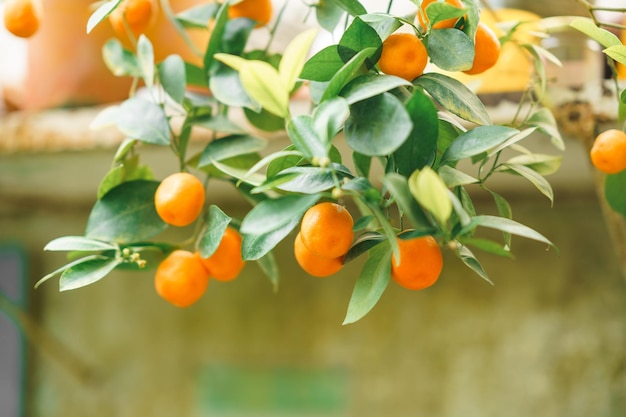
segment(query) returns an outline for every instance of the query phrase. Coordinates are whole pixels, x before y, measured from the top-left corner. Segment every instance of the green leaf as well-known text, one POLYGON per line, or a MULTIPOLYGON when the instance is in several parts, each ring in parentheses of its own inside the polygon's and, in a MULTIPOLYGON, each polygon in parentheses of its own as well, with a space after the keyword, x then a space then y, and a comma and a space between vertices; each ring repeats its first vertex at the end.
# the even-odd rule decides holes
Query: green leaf
POLYGON ((110 39, 103 45, 102 54, 104 63, 112 74, 119 77, 123 76, 140 77, 142 73, 140 66, 135 55, 124 48, 119 40, 115 39, 110 39))
POLYGON ((562 151, 565 150, 565 146, 552 111, 545 107, 541 107, 538 111, 534 112, 526 122, 527 126, 537 127, 539 131, 547 135, 551 138, 552 144, 558 149, 562 151))
POLYGON ((261 111, 261 106, 251 98, 245 90, 241 82, 238 72, 234 69, 223 64, 219 63, 214 66, 209 82, 209 88, 211 92, 218 101, 228 106, 235 107, 242 107, 251 109, 255 111, 261 111))
POLYGON ((554 156, 555 155, 535 154, 522 154, 509 159, 506 164, 524 165, 543 176, 549 175, 555 173, 559 168, 564 157, 560 155, 554 156))
POLYGON ((603 50, 603 53, 617 62, 621 64, 626 65, 626 45, 619 44, 619 45, 612 46, 603 50))
POLYGON ((250 210, 243 220, 241 226, 240 230, 242 234, 260 235, 272 232, 280 229, 286 225, 292 223, 294 219, 299 220, 306 210, 316 203, 320 196, 317 194, 309 195, 289 195, 263 201, 250 210))
POLYGON ((346 316, 343 322, 344 325, 356 322, 365 316, 375 306, 386 289, 390 280, 391 272, 391 247, 383 242, 372 248, 368 258, 364 265, 353 290, 348 306, 346 316))
POLYGON ((435 158, 437 150, 437 142, 439 134, 438 110, 431 100, 420 89, 416 89, 413 94, 405 104, 405 107, 412 121, 413 126, 410 134, 405 142, 395 151, 393 156, 396 167, 399 173, 407 177, 414 171, 432 163, 435 158))
POLYGON ((162 86, 166 93, 175 101, 182 104, 185 98, 186 80, 186 73, 185 64, 182 58, 178 55, 170 55, 158 65, 158 69, 159 79, 162 86))
POLYGON ((626 171, 622 171, 621 173, 606 175, 605 182, 604 191, 607 202, 612 209, 623 216, 626 216, 626 171))
POLYGON ((441 164, 459 160, 479 155, 504 142, 514 135, 520 132, 516 129, 495 125, 479 126, 462 134, 456 138, 446 150, 441 159, 441 164))
POLYGON ((592 19, 579 17, 573 20, 570 24, 570 26, 580 31, 594 40, 601 44, 604 48, 608 48, 622 44, 619 38, 608 30, 599 27, 594 23, 592 19))
POLYGON ((415 229, 431 229, 432 226, 419 205, 417 204, 410 191, 407 179, 401 175, 393 173, 387 173, 383 179, 383 185, 387 188, 403 214, 407 216, 415 229))
POLYGON ((219 3, 210 3, 206 4, 200 4, 184 10, 176 15, 176 19, 183 27, 188 28, 207 29, 209 21, 215 16, 219 7, 219 3))
MULTIPOLYGON (((446 2, 433 2, 428 5, 425 9, 428 19, 431 26, 443 20, 451 19, 456 18, 460 18, 468 12, 464 9, 460 9, 446 2)), ((430 32, 430 34, 439 30, 440 29, 435 29, 430 32)))
POLYGON ((406 110, 400 100, 389 93, 385 93, 366 100, 360 101, 351 106, 351 113, 345 124, 344 132, 347 144, 354 150, 362 154, 370 156, 388 155, 392 153, 402 145, 413 129, 413 124, 406 110))
POLYGON ((98 129, 115 126, 118 117, 119 105, 111 105, 106 107, 96 115, 94 119, 91 122, 89 126, 90 129, 98 129))
POLYGON ((368 14, 364 14, 359 16, 362 21, 366 23, 374 29, 378 35, 379 39, 385 39, 401 27, 403 23, 402 20, 391 15, 384 13, 372 13, 368 14))
POLYGON ((409 179, 408 182, 411 193, 423 208, 431 212, 441 225, 445 225, 452 213, 452 203, 449 196, 449 191, 446 185, 436 172, 429 167, 424 167, 422 170, 414 172, 409 179))
POLYGON ((308 52, 317 34, 317 30, 313 28, 298 34, 287 46, 279 65, 278 72, 284 87, 288 93, 292 91, 301 72, 304 66, 308 52))
POLYGON ((86 29, 86 33, 88 34, 112 12, 122 0, 111 0, 101 4, 90 16, 87 22, 86 29))
POLYGON ((527 138, 533 134, 538 129, 535 127, 530 127, 532 128, 527 128, 521 131, 510 137, 505 141, 501 143, 497 146, 493 148, 489 151, 487 156, 491 157, 495 155, 505 149, 510 147, 515 144, 527 138))
POLYGON ((217 53, 220 51, 222 41, 226 27, 227 22, 229 21, 228 12, 228 2, 223 2, 217 11, 215 15, 214 23, 205 52, 203 59, 203 62, 205 71, 210 71, 215 61, 217 53))
POLYGON ((47 251, 99 251, 114 250, 118 249, 118 246, 101 240, 92 239, 82 236, 66 236, 54 239, 47 244, 43 249, 47 251))
POLYGON ((250 97, 258 103, 269 112, 277 116, 285 118, 289 115, 289 92, 282 83, 278 72, 275 68, 266 62, 253 60, 251 61, 245 61, 240 70, 239 74, 243 87, 250 97))
POLYGON ((318 1, 315 6, 316 16, 317 21, 321 27, 329 32, 333 32, 336 27, 340 21, 344 13, 344 10, 331 0, 327 0, 325 1, 318 1))
POLYGON ((341 97, 338 97, 322 102, 315 110, 313 114, 313 128, 326 148, 329 148, 333 139, 339 132, 342 128, 350 113, 348 101, 341 97))
MULTIPOLYGON (((497 211, 499 216, 509 219, 512 219, 512 209, 508 201, 504 197, 497 193, 491 190, 486 189, 492 196, 496 205, 497 211)), ((511 234, 507 232, 503 232, 504 243, 506 248, 511 248, 511 234)))
POLYGON ((470 184, 478 183, 479 180, 457 169, 447 165, 443 165, 439 167, 438 172, 439 175, 446 185, 447 187, 452 188, 459 186, 470 184))
POLYGON ((498 230, 541 242, 547 244, 555 249, 557 249, 555 245, 540 233, 524 225, 513 220, 501 217, 488 215, 480 215, 472 218, 472 224, 468 227, 473 227, 480 226, 498 230))
POLYGON ((327 147, 314 127, 314 123, 312 117, 306 114, 295 116, 287 123, 287 132, 294 146, 309 160, 311 160, 315 157, 320 158, 324 158, 328 157, 327 147))
POLYGON ((247 120, 250 124, 256 128, 266 132, 272 132, 281 131, 285 129, 285 119, 270 113, 264 109, 260 109, 260 111, 256 111, 246 107, 243 109, 247 120))
POLYGON ((100 199, 109 191, 116 186, 124 182, 126 175, 126 169, 123 163, 115 166, 104 176, 99 185, 97 193, 97 198, 100 199))
POLYGON ((117 125, 121 132, 127 136, 147 143, 161 145, 170 145, 170 130, 168 121, 164 110, 158 105, 148 100, 136 97, 132 97, 124 101, 120 106, 117 119, 117 125))
POLYGON ((422 87, 445 109, 451 113, 467 121, 482 125, 487 125, 491 124, 491 119, 483 103, 475 94, 459 81, 445 75, 436 73, 427 73, 417 78, 414 83, 422 87))
POLYGON ((45 282, 54 277, 62 273, 66 270, 76 265, 91 259, 102 259, 106 257, 98 254, 93 254, 95 255, 90 255, 73 261, 60 267, 54 271, 46 275, 39 280, 34 286, 35 290, 36 289, 45 282))
POLYGON ((459 244, 456 253, 463 263, 467 266, 478 275, 482 278, 489 283, 493 285, 493 283, 490 279, 488 275, 478 260, 469 248, 466 246, 459 244))
POLYGON ((258 265, 267 277, 272 285, 274 291, 277 291, 279 283, 280 277, 280 271, 276 257, 272 252, 268 252, 268 253, 258 259, 257 260, 258 265))
POLYGON ((266 144, 265 140, 254 136, 246 135, 231 135, 223 138, 211 141, 205 148, 202 153, 198 163, 198 167, 202 168, 213 164, 217 162, 243 155, 257 152, 263 149, 266 144))
POLYGON ((99 281, 115 269, 122 261, 120 258, 94 257, 89 259, 83 257, 83 262, 78 263, 65 270, 62 274, 59 281, 60 291, 72 290, 86 286, 99 281))
POLYGON ((344 66, 344 62, 339 55, 337 45, 331 45, 322 49, 307 60, 299 77, 306 80, 325 82, 326 81, 330 81, 335 74, 344 66))
POLYGON ((361 3, 360 1, 356 0, 327 0, 335 4, 344 10, 350 15, 355 16, 361 15, 367 13, 367 11, 361 3))
POLYGON ((221 241, 227 227, 233 219, 227 215, 216 205, 211 205, 209 208, 207 223, 205 230, 201 235, 198 247, 200 254, 203 258, 208 258, 216 251, 221 241))
POLYGON ((227 115, 221 114, 210 114, 188 119, 188 122, 195 126, 201 127, 209 130, 215 132, 234 134, 242 134, 246 133, 246 129, 230 120, 227 115))
POLYGON ((147 240, 166 229, 167 225, 160 219, 154 206, 154 193, 160 183, 155 181, 138 180, 123 183, 109 191, 102 199, 98 200, 92 209, 88 219, 85 236, 94 239, 119 243, 127 243, 138 241, 147 240))
POLYGON ((288 175, 293 177, 288 181, 276 186, 279 190, 308 194, 320 193, 333 188, 336 184, 336 178, 340 181, 344 177, 341 173, 328 168, 314 167, 292 167, 281 171, 280 175, 288 175))
POLYGON ((500 244, 491 240, 478 238, 469 238, 461 240, 464 245, 472 246, 483 251, 496 255, 509 258, 513 258, 512 253, 500 244))
POLYGON ((387 75, 371 74, 365 74, 355 78, 343 88, 340 94, 346 99, 349 104, 353 104, 360 101, 367 99, 403 86, 411 86, 411 83, 399 77, 387 75))
POLYGON ((344 65, 338 70, 334 74, 330 80, 323 93, 320 102, 333 98, 339 95, 341 91, 346 85, 350 81, 355 78, 358 73, 363 70, 363 65, 366 60, 374 54, 378 50, 375 48, 367 48, 360 51, 344 65))
POLYGON ((273 248, 279 243, 299 224, 300 220, 298 217, 294 217, 277 228, 265 233, 257 234, 243 233, 242 252, 242 258, 245 260, 257 260, 268 255, 273 248))
POLYGON ((367 58, 367 67, 370 68, 378 61, 381 52, 382 42, 376 31, 370 26, 359 18, 355 18, 347 29, 343 33, 338 45, 337 50, 342 60, 346 63, 355 56, 358 52, 372 47, 376 52, 367 58))
POLYGON ((137 57, 138 63, 141 69, 142 76, 145 83, 148 88, 152 87, 154 83, 155 68, 154 63, 154 49, 149 39, 144 34, 140 34, 137 44, 137 57))
POLYGON ((471 68, 474 60, 474 45, 471 39, 462 31, 450 28, 444 29, 436 29, 431 31, 427 39, 426 46, 431 62, 442 70, 454 72, 455 71, 463 71, 471 68))
POLYGON ((554 200, 554 196, 552 188, 549 182, 542 176, 532 169, 527 166, 507 163, 503 164, 503 168, 510 170, 515 173, 523 177, 533 184, 539 191, 549 199, 552 204, 554 200))

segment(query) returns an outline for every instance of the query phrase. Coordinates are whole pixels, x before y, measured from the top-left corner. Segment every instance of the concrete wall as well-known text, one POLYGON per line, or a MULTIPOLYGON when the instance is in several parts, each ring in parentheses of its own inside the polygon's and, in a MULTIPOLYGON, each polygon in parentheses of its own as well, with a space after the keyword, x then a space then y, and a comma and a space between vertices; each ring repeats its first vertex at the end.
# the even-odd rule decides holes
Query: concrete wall
MULTIPOLYGON (((281 272, 280 290, 276 293, 255 264, 247 265, 241 278, 231 283, 212 282, 205 297, 195 306, 180 311, 155 296, 151 273, 115 273, 93 286, 60 294, 55 280, 31 292, 32 313, 45 332, 65 347, 61 351, 32 347, 29 364, 27 407, 28 417, 108 416, 193 417, 325 416, 552 417, 626 416, 626 289, 591 185, 590 172, 578 144, 570 142, 563 170, 552 179, 557 184, 555 207, 537 193, 513 183, 501 184, 501 191, 513 199, 514 218, 539 230, 559 246, 560 255, 533 241, 514 239, 515 261, 484 255, 482 259, 496 286, 487 285, 447 252, 442 278, 433 288, 413 293, 391 284, 375 309, 358 324, 340 326, 361 262, 348 265, 338 276, 320 280, 302 274, 293 259, 289 239, 278 247, 281 272), (83 365, 92 373, 76 375, 83 365)), ((19 154, 0 156, 0 240, 21 242, 29 258, 30 284, 65 261, 62 254, 41 252, 44 244, 56 236, 82 233, 99 178, 108 170, 110 151, 84 151, 52 154, 19 154)), ((242 214, 245 207, 232 190, 218 187, 210 197, 231 215, 242 214)), ((167 162, 159 165, 163 173, 170 169, 167 162)), ((493 210, 487 201, 478 203, 487 210, 493 210)), ((147 158, 163 158, 157 152, 147 158)), ((170 237, 185 235, 181 230, 170 237)))

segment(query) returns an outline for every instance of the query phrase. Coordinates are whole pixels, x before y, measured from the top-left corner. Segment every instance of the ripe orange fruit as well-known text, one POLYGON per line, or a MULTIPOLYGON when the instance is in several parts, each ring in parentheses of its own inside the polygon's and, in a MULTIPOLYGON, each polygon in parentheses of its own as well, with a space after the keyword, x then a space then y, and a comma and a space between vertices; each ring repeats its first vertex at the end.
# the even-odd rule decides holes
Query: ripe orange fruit
POLYGON ((180 307, 187 307, 198 301, 205 292, 208 285, 209 277, 209 273, 203 265, 200 257, 193 253, 183 250, 176 250, 166 257, 159 265, 155 274, 155 289, 159 296, 175 306, 180 307))
POLYGON ((203 208, 205 200, 205 191, 204 186, 198 178, 191 174, 183 172, 179 172, 171 175, 164 179, 158 187, 155 193, 154 199, 156 211, 162 220, 166 223, 175 226, 185 226, 194 222, 200 214, 203 208))
POLYGON ((413 290, 418 290, 426 288, 434 284, 438 279, 443 267, 443 257, 439 246, 436 240, 431 236, 417 237, 419 238, 403 239, 397 236, 397 241, 399 248, 400 259, 398 260, 393 255, 391 264, 392 272, 392 279, 403 287, 413 290))
POLYGON ((474 41, 475 47, 475 55, 472 67, 468 70, 463 71, 464 73, 473 75, 481 73, 494 66, 497 62, 500 55, 501 44, 494 32, 484 23, 480 22, 477 27, 474 41))
MULTIPOLYGON (((426 29, 428 25, 428 19, 425 11, 427 6, 440 0, 423 0, 417 15, 419 24, 421 28, 426 29)), ((458 18, 452 18, 450 19, 446 19, 435 23, 432 27, 436 29, 447 28, 453 28, 457 22, 458 18)), ((445 2, 457 8, 463 9, 464 7, 460 0, 445 0, 445 2)))
POLYGON ((400 77, 409 81, 413 80, 422 74, 428 62, 428 56, 427 51, 423 43, 416 35, 408 33, 398 33, 390 35, 383 43, 381 55, 377 65, 383 73, 400 77))
POLYGON ((294 242, 294 249, 295 259, 303 270, 312 276, 321 277, 326 277, 334 274, 340 270, 343 266, 342 262, 343 256, 335 258, 326 258, 320 256, 308 248, 304 243, 302 239, 302 234, 298 233, 294 242))
POLYGON ((40 27, 43 11, 43 5, 41 0, 6 0, 4 4, 4 24, 7 30, 14 35, 19 37, 26 38, 30 37, 36 33, 40 27))
POLYGON ((315 205, 307 210, 304 215, 301 222, 300 231, 303 242, 307 248, 321 257, 333 259, 345 255, 351 246, 354 235, 353 229, 354 221, 348 210, 344 206, 331 202, 324 202, 315 205))
POLYGON ((599 134, 594 141, 590 153, 592 163, 599 171, 609 174, 613 174, 618 173, 626 169, 626 133, 620 130, 614 129, 610 129, 599 134))
POLYGON ((153 25, 158 15, 158 2, 155 0, 123 0, 113 12, 108 17, 115 33, 119 38, 124 39, 129 37, 128 29, 131 31, 135 38, 146 31, 149 27, 153 25))
POLYGON ((202 262, 213 278, 220 281, 230 281, 236 278, 245 265, 241 252, 242 242, 242 238, 238 231, 231 227, 227 227, 220 243, 215 252, 208 258, 202 258, 202 262))
POLYGON ((272 4, 271 0, 244 0, 236 4, 229 6, 228 14, 230 19, 241 18, 241 17, 248 18, 257 22, 256 27, 261 27, 267 25, 271 19, 273 10, 272 4))

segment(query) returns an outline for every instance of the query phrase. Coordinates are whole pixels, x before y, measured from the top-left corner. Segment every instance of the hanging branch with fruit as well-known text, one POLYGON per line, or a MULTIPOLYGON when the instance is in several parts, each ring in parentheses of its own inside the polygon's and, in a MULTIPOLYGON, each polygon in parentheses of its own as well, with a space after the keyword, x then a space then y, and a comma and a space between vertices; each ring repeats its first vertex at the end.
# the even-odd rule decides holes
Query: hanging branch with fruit
POLYGON ((38 285, 58 275, 62 292, 93 284, 119 268, 151 272, 158 295, 181 308, 199 301, 211 279, 233 280, 246 264, 257 263, 275 289, 280 283, 280 268, 273 251, 282 241, 291 246, 304 276, 331 276, 359 257, 365 258, 348 304, 344 324, 360 320, 374 307, 391 282, 416 291, 433 285, 445 271, 442 251, 448 251, 484 280, 491 282, 475 251, 510 257, 513 236, 522 236, 553 248, 553 244, 539 232, 514 220, 508 200, 490 187, 492 177, 510 175, 530 181, 551 203, 554 193, 545 177, 559 167, 560 155, 535 154, 523 144, 530 135, 540 135, 560 152, 564 146, 551 113, 539 102, 546 84, 542 60, 555 58, 532 42, 518 45, 537 70, 510 123, 496 124, 477 94, 456 78, 455 74, 484 72, 498 61, 501 42, 515 42, 510 31, 498 39, 491 28, 481 22, 479 4, 472 0, 448 1, 405 1, 417 10, 413 16, 395 16, 390 7, 369 11, 357 0, 327 1, 310 5, 320 28, 299 32, 282 52, 250 49, 247 40, 273 20, 272 34, 281 22, 269 0, 245 0, 203 4, 173 15, 166 0, 160 1, 183 35, 190 28, 210 31, 209 42, 199 54, 201 64, 186 62, 175 54, 155 63, 153 46, 135 19, 139 15, 149 24, 148 0, 111 0, 100 3, 87 23, 88 31, 121 13, 124 29, 134 42, 127 48, 116 38, 104 45, 104 60, 115 75, 134 78, 144 88, 132 90, 129 99, 105 109, 93 122, 94 128, 113 125, 126 136, 115 154, 110 172, 103 178, 83 236, 62 236, 48 243, 46 250, 70 252, 71 261, 43 278, 38 285), (208 190, 218 181, 230 183, 250 207, 243 218, 233 218, 210 200, 208 190), (161 147, 179 162, 180 170, 163 179, 155 179, 149 166, 140 162, 143 148, 161 147), (276 152, 266 152, 266 142, 233 116, 231 109, 242 109, 247 123, 261 130, 284 130, 291 144, 276 152), (182 242, 164 242, 157 238, 169 227, 190 227, 194 236, 182 242), (304 87, 311 100, 311 112, 294 114, 290 97, 304 87), (337 42, 314 52, 310 51, 318 32, 341 32, 337 42), (196 131, 208 132, 211 139, 199 154, 189 154, 189 141, 196 131), (476 192, 490 197, 497 215, 478 213, 473 201, 476 192), (482 236, 482 230, 499 230, 499 240, 482 236), (337 151, 340 141, 350 150, 347 156, 337 151))

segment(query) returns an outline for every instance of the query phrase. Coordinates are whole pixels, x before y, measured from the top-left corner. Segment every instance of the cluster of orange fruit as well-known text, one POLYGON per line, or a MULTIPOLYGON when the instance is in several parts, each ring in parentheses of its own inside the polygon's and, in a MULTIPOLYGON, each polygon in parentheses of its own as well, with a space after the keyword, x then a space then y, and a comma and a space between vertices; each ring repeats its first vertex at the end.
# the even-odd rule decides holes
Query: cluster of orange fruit
MULTIPOLYGON (((412 81, 423 73, 428 63, 429 59, 427 50, 421 39, 415 33, 393 33, 383 43, 382 52, 378 64, 381 71, 388 75, 394 75, 412 81)), ((501 44, 497 36, 486 24, 479 22, 474 39, 475 55, 472 67, 462 72, 473 75, 482 73, 495 65, 500 55, 501 44)), ((426 7, 437 0, 424 0, 417 15, 420 28, 426 30, 430 23, 427 19, 425 11, 426 7)), ((432 25, 432 29, 454 28, 458 19, 446 19, 432 25)), ((449 4, 461 10, 464 6, 460 0, 444 0, 449 4)))
MULTIPOLYGON (((306 211, 302 219, 299 232, 294 240, 294 252, 296 260, 302 269, 310 275, 318 277, 325 277, 337 273, 343 266, 343 261, 352 244, 354 235, 353 229, 354 223, 352 216, 344 206, 333 202, 324 202, 315 205, 306 211)), ((434 237, 428 236, 411 237, 408 232, 397 235, 398 252, 399 258, 392 256, 391 269, 391 278, 402 287, 413 290, 419 290, 432 286, 438 279, 443 267, 443 258, 439 244, 434 237)))
POLYGON ((626 133, 620 130, 614 129, 610 129, 599 134, 595 139, 592 147, 590 151, 590 155, 592 163, 598 170, 607 174, 616 174, 626 170, 626 133))
MULTIPOLYGON (((210 278, 220 281, 232 281, 238 276, 245 265, 241 253, 242 238, 237 230, 229 226, 225 231, 219 245, 213 254, 207 258, 203 258, 198 251, 190 251, 182 249, 176 250, 169 254, 159 265, 155 274, 155 287, 158 294, 167 301, 178 307, 187 307, 199 300, 206 291, 210 278)), ((201 181, 194 175, 184 172, 179 172, 170 175, 164 179, 156 190, 154 200, 156 210, 160 218, 167 224, 180 227, 189 225, 195 222, 202 212, 205 202, 205 188, 201 181)))
POLYGON ((42 0, 5 0, 3 7, 3 22, 6 29, 15 36, 23 38, 28 38, 34 35, 39 29, 41 25, 43 10, 42 0))

